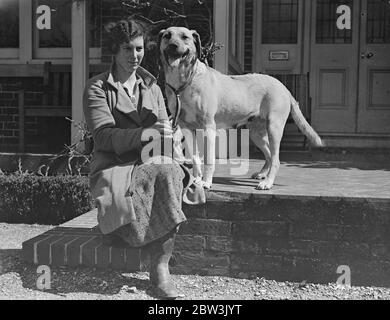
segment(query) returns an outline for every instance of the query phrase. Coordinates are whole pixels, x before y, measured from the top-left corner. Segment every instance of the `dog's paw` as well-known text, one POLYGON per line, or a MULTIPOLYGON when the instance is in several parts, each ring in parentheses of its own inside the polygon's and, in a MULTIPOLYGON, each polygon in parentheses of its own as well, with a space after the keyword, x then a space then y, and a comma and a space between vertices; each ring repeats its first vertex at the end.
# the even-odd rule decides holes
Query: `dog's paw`
POLYGON ((270 181, 266 179, 266 180, 260 182, 256 188, 258 190, 270 190, 272 188, 273 184, 274 183, 270 181))
POLYGON ((201 179, 203 178, 199 176, 195 178, 193 182, 196 184, 202 185, 203 187, 203 184, 201 183, 205 182, 201 179))
POLYGON ((254 173, 252 176, 252 179, 261 180, 266 179, 268 172, 256 172, 258 173, 254 173))
POLYGON ((212 185, 211 183, 204 181, 202 181, 202 185, 204 189, 209 190, 211 189, 212 185))
POLYGON ((196 184, 197 184, 205 189, 209 190, 210 188, 211 190, 212 183, 207 182, 203 180, 201 180, 203 179, 199 177, 194 180, 195 185, 196 184))
POLYGON ((195 179, 194 183, 195 183, 207 190, 211 189, 212 184, 207 182, 203 180, 195 179))

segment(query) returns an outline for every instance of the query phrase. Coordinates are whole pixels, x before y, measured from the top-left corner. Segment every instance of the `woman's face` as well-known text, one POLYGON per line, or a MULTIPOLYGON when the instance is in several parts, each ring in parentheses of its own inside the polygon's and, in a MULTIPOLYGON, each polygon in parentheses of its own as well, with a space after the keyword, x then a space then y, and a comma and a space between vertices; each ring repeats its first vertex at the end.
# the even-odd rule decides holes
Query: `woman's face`
POLYGON ((130 73, 132 73, 138 68, 141 63, 144 56, 144 39, 142 35, 133 39, 126 43, 121 43, 119 51, 115 56, 115 60, 117 67, 130 73))

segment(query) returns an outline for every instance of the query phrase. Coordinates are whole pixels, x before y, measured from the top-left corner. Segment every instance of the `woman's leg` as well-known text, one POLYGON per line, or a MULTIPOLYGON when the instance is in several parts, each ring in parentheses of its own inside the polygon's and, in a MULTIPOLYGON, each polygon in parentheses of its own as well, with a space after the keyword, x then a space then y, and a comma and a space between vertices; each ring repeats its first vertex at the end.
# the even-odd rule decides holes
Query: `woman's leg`
POLYGON ((149 244, 150 260, 150 280, 153 286, 155 287, 157 295, 162 298, 171 299, 177 298, 178 294, 176 289, 171 279, 169 269, 169 262, 173 252, 176 233, 176 228, 163 237, 149 244))
POLYGON ((150 279, 152 284, 156 287, 158 295, 163 298, 174 298, 178 296, 176 290, 170 279, 169 268, 168 264, 173 252, 175 235, 179 225, 186 220, 182 207, 183 180, 186 176, 179 164, 143 164, 134 168, 132 178, 131 186, 129 186, 134 208, 136 219, 112 232, 124 240, 132 247, 142 247, 149 253, 151 258, 150 273, 150 279))

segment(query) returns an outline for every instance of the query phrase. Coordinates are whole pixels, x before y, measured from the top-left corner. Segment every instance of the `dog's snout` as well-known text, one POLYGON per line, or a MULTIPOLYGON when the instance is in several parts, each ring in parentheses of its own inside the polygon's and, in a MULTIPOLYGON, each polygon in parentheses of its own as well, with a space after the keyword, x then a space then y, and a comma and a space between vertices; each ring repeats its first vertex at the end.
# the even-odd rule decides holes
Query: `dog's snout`
POLYGON ((177 50, 178 46, 176 43, 169 43, 168 48, 170 50, 177 50))

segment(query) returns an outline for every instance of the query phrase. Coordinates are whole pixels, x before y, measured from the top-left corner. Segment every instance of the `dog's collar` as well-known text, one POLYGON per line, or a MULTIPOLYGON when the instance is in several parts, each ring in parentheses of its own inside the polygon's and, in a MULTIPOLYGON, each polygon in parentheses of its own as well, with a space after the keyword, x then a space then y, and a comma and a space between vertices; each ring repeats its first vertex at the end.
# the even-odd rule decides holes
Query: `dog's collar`
POLYGON ((173 87, 173 86, 166 82, 166 85, 173 91, 176 96, 176 111, 174 115, 172 115, 173 120, 172 125, 173 129, 176 130, 178 121, 181 111, 181 101, 180 97, 182 93, 185 89, 191 85, 196 73, 196 68, 193 68, 193 70, 190 77, 189 76, 189 80, 180 87, 177 89, 173 87))
POLYGON ((165 84, 174 92, 176 96, 180 96, 183 91, 191 84, 193 80, 195 75, 195 71, 193 71, 190 76, 189 80, 180 87, 177 89, 173 87, 173 86, 168 83, 165 84))

